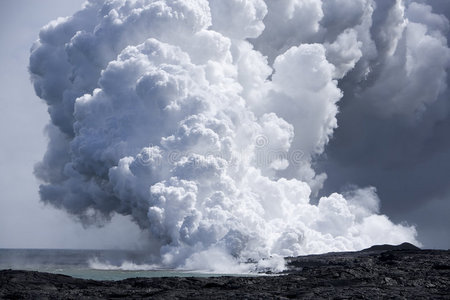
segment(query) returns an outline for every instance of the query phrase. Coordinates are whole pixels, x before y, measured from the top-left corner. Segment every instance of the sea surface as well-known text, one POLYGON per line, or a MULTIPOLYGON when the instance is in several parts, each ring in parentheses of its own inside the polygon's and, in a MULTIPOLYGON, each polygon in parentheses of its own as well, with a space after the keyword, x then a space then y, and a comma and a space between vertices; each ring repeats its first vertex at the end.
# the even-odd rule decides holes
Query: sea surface
POLYGON ((74 250, 68 249, 0 249, 0 269, 30 270, 68 275, 74 277, 86 279, 103 280, 119 280, 136 277, 202 277, 244 275, 242 274, 221 274, 183 270, 163 269, 155 265, 146 263, 147 259, 143 252, 122 250, 84 250, 78 249, 74 250))

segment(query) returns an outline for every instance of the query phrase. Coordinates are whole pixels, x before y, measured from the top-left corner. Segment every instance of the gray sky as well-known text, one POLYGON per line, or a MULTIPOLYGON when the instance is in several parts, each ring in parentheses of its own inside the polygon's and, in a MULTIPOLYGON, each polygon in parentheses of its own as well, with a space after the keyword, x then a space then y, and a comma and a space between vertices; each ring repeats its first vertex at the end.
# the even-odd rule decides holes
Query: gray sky
POLYGON ((109 225, 101 229, 97 228, 86 230, 62 211, 44 205, 39 201, 38 182, 32 173, 34 164, 42 159, 46 147, 47 139, 44 133, 44 128, 49 119, 46 106, 34 93, 27 70, 30 46, 37 39, 40 28, 57 17, 70 15, 82 6, 82 0, 0 0, 0 7, 0 81, 2 93, 0 95, 0 138, 1 142, 0 151, 0 229, 0 248, 28 248, 86 248, 121 247, 132 244, 138 237, 139 231, 136 226, 123 217, 118 217, 109 225))

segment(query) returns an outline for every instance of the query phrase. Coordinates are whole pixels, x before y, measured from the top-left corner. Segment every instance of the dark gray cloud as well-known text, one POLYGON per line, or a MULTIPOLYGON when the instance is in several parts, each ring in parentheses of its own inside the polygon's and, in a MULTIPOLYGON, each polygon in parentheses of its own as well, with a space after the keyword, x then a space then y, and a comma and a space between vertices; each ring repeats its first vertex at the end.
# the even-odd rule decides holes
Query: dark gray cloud
MULTIPOLYGON (((421 1, 424 5, 408 1, 405 13, 409 21, 399 40, 396 49, 392 55, 369 62, 373 71, 363 83, 359 83, 358 66, 338 84, 345 94, 339 104, 338 127, 323 157, 318 160, 318 166, 329 175, 323 193, 342 188, 350 184, 361 186, 375 186, 381 199, 381 211, 396 220, 404 220, 417 226, 420 238, 427 247, 450 247, 450 221, 446 216, 450 211, 450 127, 448 77, 449 57, 446 38, 449 32, 448 20, 450 5, 449 1, 421 1)), ((385 43, 381 36, 374 41, 378 49, 386 49, 385 43)))

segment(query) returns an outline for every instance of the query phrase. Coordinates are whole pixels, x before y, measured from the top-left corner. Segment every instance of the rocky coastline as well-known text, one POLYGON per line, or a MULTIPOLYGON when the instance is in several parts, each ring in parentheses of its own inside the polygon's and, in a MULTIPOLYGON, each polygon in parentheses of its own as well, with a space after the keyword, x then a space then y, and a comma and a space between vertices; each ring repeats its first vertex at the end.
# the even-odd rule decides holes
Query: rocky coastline
POLYGON ((79 279, 64 275, 18 270, 0 270, 0 299, 92 299, 105 298, 112 299, 119 298, 136 299, 140 298, 157 299, 315 299, 323 298, 332 299, 383 299, 387 298, 398 299, 450 299, 450 250, 421 250, 410 244, 403 244, 399 246, 381 245, 357 252, 333 253, 286 258, 288 268, 284 273, 250 277, 221 277, 199 278, 195 277, 131 278, 119 281, 100 281, 79 279))

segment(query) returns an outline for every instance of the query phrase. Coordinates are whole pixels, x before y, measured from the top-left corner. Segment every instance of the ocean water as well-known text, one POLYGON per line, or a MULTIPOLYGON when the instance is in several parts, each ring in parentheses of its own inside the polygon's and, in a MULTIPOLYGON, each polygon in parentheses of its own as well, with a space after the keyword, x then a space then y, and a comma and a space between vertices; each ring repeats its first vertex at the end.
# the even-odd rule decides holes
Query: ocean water
POLYGON ((163 269, 157 266, 146 263, 147 259, 145 253, 137 251, 115 250, 47 249, 0 249, 0 269, 7 269, 30 270, 53 273, 68 275, 74 277, 86 279, 103 280, 119 280, 136 277, 190 277, 235 276, 243 276, 243 274, 221 274, 183 270, 163 269))

